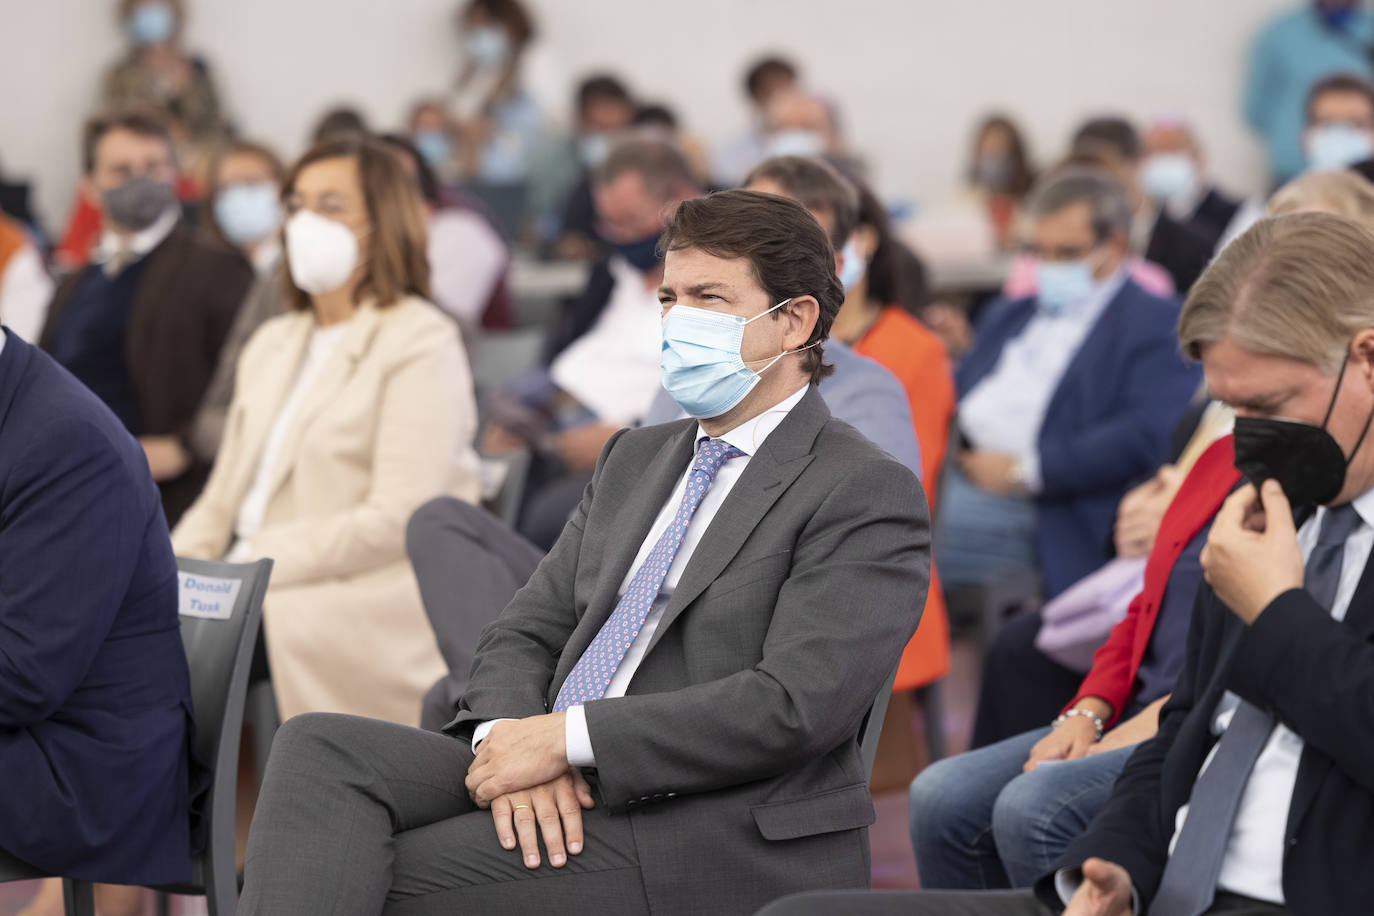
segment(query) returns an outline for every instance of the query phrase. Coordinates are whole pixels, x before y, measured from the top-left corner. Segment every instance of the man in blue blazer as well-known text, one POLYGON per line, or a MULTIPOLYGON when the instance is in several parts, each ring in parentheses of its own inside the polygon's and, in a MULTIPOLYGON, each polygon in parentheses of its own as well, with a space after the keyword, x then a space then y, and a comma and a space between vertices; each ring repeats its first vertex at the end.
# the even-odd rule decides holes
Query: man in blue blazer
POLYGON ((141 449, 108 408, 48 356, 0 328, 0 851, 61 876, 112 883, 143 885, 176 882, 190 878, 190 743, 192 716, 188 670, 179 634, 177 571, 157 489, 141 449))
POLYGON ((977 328, 975 345, 957 370, 958 423, 964 446, 944 497, 938 560, 946 585, 981 584, 1018 571, 1038 572, 1047 595, 1055 595, 1107 560, 1117 505, 1131 483, 1149 475, 1166 460, 1170 434, 1200 383, 1200 371, 1181 357, 1175 335, 1179 302, 1153 296, 1131 281, 1124 266, 1131 215, 1124 193, 1106 174, 1091 169, 1069 168, 1047 176, 1028 206, 1033 223, 1030 250, 1036 258, 1037 296, 990 305, 977 328))

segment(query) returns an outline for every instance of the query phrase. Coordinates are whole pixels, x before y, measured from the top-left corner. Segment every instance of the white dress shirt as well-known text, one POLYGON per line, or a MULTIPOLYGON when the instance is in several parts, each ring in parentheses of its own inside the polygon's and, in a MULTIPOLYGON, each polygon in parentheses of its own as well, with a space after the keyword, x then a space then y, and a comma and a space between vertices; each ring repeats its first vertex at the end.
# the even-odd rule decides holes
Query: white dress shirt
MULTIPOLYGON (((805 395, 809 387, 804 386, 770 410, 717 437, 743 453, 723 464, 692 518, 658 595, 637 635, 624 655, 603 696, 607 698, 623 697, 645 655, 683 572, 714 518, 746 468, 751 457, 805 395)), ((686 489, 690 465, 684 471, 651 527, 618 590, 618 596, 623 595, 630 583, 678 512, 686 489)), ((584 709, 581 705, 568 708, 565 723, 566 752, 570 765, 582 767, 596 766, 593 745, 587 729, 584 709)), ((481 741, 497 720, 480 724, 474 732, 473 748, 481 741)), ((697 432, 697 445, 711 437, 699 426, 697 432)))
POLYGON ((147 255, 165 240, 181 218, 180 205, 173 205, 146 228, 126 237, 122 237, 107 226, 94 253, 94 262, 104 265, 107 273, 114 273, 111 267, 117 264, 119 269, 147 255), (117 262, 116 257, 122 258, 117 262))
POLYGON ((3 328, 0 328, 0 353, 2 353, 4 348, 7 336, 3 328))
POLYGON ((37 344, 54 290, 54 284, 44 265, 38 250, 30 244, 26 244, 9 257, 0 276, 0 320, 22 339, 37 344))
POLYGON ((608 262, 614 285, 610 298, 593 327, 566 348, 551 364, 550 373, 554 383, 605 422, 618 425, 633 425, 644 417, 661 387, 662 316, 656 288, 645 287, 645 275, 618 256, 608 262))
MULTIPOLYGON (((1282 882, 1285 831, 1304 741, 1282 722, 1274 730, 1250 774, 1232 829, 1218 882, 1218 889, 1278 904, 1285 904, 1282 882)), ((1330 612, 1333 618, 1343 621, 1374 544, 1374 489, 1357 498, 1352 504, 1363 523, 1346 539, 1337 589, 1330 612)), ((1298 531, 1298 541, 1305 563, 1316 545, 1321 522, 1328 510, 1323 506, 1298 531)), ((1222 735, 1234 715, 1238 699, 1228 692, 1218 707, 1213 722, 1213 734, 1222 735)), ((1176 831, 1170 844, 1171 853, 1190 810, 1186 804, 1176 814, 1176 831)), ((1201 768, 1209 766, 1217 750, 1215 745, 1201 768)))
POLYGON ((261 528, 272 493, 270 489, 280 457, 280 451, 308 392, 348 327, 347 322, 315 329, 292 387, 284 400, 272 425, 260 456, 253 480, 240 505, 235 524, 235 541, 225 558, 231 562, 247 562, 255 558, 251 543, 261 528))
POLYGON ((1033 493, 1040 489, 1039 434, 1046 412, 1064 373, 1096 322, 1126 281, 1126 273, 1120 271, 1094 286, 1090 294, 1055 313, 1040 307, 1020 334, 1006 343, 994 368, 961 399, 958 408, 958 425, 974 449, 1009 454, 1018 461, 1025 483, 1033 493))

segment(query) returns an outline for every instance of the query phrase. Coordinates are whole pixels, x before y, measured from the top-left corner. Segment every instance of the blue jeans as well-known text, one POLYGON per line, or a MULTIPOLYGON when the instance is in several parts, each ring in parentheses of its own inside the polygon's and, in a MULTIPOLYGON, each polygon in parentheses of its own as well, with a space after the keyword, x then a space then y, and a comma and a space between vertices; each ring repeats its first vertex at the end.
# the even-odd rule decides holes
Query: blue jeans
POLYGON ((925 889, 987 889, 1030 886, 1054 869, 1060 855, 1104 806, 1133 747, 1044 766, 1025 774, 1021 770, 1034 744, 1050 732, 1049 726, 935 763, 919 774, 910 787, 909 820, 921 885, 925 889))
POLYGON ((1030 499, 995 495, 978 488, 954 466, 942 479, 940 511, 935 539, 935 558, 944 586, 984 585, 1018 573, 1039 571, 1035 551, 1035 509, 1030 499))

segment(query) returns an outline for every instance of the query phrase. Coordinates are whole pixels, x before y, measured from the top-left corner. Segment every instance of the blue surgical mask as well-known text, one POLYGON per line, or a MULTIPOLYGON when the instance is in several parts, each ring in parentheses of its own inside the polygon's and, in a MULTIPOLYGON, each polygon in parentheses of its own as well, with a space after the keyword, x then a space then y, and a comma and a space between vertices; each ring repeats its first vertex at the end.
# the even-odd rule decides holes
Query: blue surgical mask
POLYGON ((502 28, 495 26, 478 26, 467 31, 464 38, 465 53, 470 61, 481 66, 494 67, 504 64, 509 56, 510 44, 507 34, 502 28))
POLYGON ((688 415, 700 419, 709 419, 723 415, 738 405, 761 380, 761 374, 783 357, 801 350, 784 351, 757 372, 743 363, 741 347, 745 326, 792 302, 790 298, 747 320, 738 316, 685 306, 673 306, 664 318, 661 363, 663 386, 688 415))
POLYGON ((213 207, 215 222, 228 240, 234 245, 241 246, 257 243, 276 231, 280 223, 281 213, 277 186, 270 181, 228 186, 216 196, 213 207))
POLYGON ((1198 183, 1196 166, 1188 154, 1179 152, 1155 154, 1147 157, 1142 165, 1140 175, 1141 187, 1148 196, 1158 201, 1167 201, 1186 198, 1195 192, 1198 183))
POLYGON ((842 262, 839 279, 846 293, 852 291, 864 277, 867 269, 867 264, 852 235, 842 248, 842 262))
POLYGON ((1093 270, 1087 258, 1074 261, 1052 261, 1037 260, 1035 264, 1035 274, 1037 290, 1037 300, 1042 309, 1052 315, 1059 315, 1069 306, 1086 298, 1092 291, 1094 284, 1093 270))
POLYGON ((437 167, 448 163, 452 157, 452 143, 448 135, 443 130, 419 130, 414 135, 414 145, 426 163, 432 167, 437 167))
POLYGON ((1327 123, 1313 128, 1309 137, 1307 150, 1309 166, 1316 171, 1337 171, 1374 157, 1374 146, 1367 131, 1351 125, 1340 123, 1327 123))
POLYGON ((827 147, 825 136, 816 131, 803 129, 785 129, 772 134, 767 138, 765 146, 768 157, 783 156, 817 157, 825 154, 827 147))
POLYGON ((584 166, 589 169, 594 169, 600 166, 608 156, 611 146, 611 139, 609 135, 603 132, 583 134, 577 141, 579 156, 584 166))
POLYGON ((652 235, 631 243, 617 243, 611 245, 612 250, 623 258, 633 267, 641 272, 648 272, 659 264, 661 260, 657 249, 662 233, 656 233, 652 235))
POLYGON ((176 14, 171 5, 161 0, 152 0, 152 2, 144 2, 133 9, 126 22, 126 27, 129 38, 136 46, 145 47, 163 44, 173 36, 176 26, 176 14))

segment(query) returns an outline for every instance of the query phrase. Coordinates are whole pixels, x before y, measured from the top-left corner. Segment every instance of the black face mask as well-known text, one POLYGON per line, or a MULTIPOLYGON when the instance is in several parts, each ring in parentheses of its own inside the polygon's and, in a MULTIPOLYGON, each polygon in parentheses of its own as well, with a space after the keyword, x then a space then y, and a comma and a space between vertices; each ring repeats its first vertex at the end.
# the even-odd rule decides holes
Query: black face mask
POLYGON ((1363 443, 1374 415, 1372 411, 1354 448, 1348 457, 1326 429, 1345 373, 1343 366, 1321 427, 1301 422, 1269 418, 1238 417, 1235 422, 1234 439, 1234 466, 1257 488, 1268 478, 1278 481, 1291 505, 1296 508, 1328 504, 1338 496, 1344 484, 1346 470, 1363 443))

